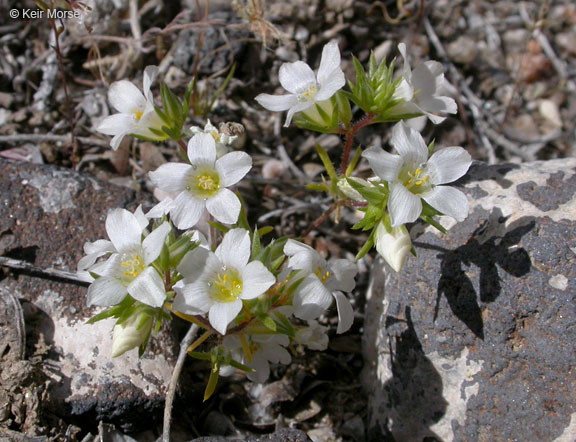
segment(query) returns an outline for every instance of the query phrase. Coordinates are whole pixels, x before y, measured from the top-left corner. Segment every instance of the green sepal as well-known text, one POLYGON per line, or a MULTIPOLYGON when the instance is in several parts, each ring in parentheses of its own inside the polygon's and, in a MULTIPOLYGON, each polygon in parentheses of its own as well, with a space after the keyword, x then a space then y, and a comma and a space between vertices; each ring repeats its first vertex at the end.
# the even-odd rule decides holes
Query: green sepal
POLYGON ((364 257, 373 247, 374 245, 374 237, 376 229, 373 229, 368 238, 366 242, 359 251, 356 256, 355 259, 357 261, 364 257))
POLYGON ((262 315, 258 316, 263 325, 267 328, 276 333, 278 329, 277 324, 270 316, 262 315))
POLYGON ((388 192, 386 186, 372 186, 368 187, 361 184, 352 179, 346 178, 347 182, 352 188, 360 193, 363 198, 365 198, 368 203, 372 204, 385 206, 386 200, 387 202, 388 192))
POLYGON ((262 248, 260 240, 260 234, 257 227, 256 227, 252 236, 251 256, 257 256, 261 253, 262 248))

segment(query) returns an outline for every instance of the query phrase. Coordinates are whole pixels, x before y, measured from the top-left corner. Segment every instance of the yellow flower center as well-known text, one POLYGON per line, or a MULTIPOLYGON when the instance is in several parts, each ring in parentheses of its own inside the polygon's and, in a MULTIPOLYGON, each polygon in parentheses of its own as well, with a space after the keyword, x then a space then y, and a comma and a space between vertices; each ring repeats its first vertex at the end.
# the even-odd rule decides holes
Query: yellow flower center
POLYGON ((130 280, 135 278, 145 269, 145 265, 143 260, 137 254, 132 256, 125 256, 121 264, 124 269, 123 276, 130 280))
POLYGON ((209 198, 215 195, 220 190, 220 181, 219 176, 216 171, 206 168, 196 171, 189 179, 188 185, 186 189, 193 194, 202 198, 209 198))
POLYGON ((417 167, 414 171, 408 170, 402 171, 399 176, 400 180, 407 189, 411 192, 416 194, 418 193, 422 193, 430 189, 431 185, 429 181, 429 177, 426 172, 422 167, 417 167))
POLYGON ((139 110, 132 110, 131 113, 133 114, 137 121, 140 121, 143 115, 143 111, 139 110))
POLYGON ((221 140, 220 133, 217 131, 212 131, 208 133, 212 136, 216 143, 220 143, 220 138, 221 140))
POLYGON ((331 275, 332 274, 328 271, 325 271, 320 265, 315 272, 315 273, 316 274, 323 284, 331 275))
POLYGON ((305 102, 309 101, 313 101, 315 97, 317 92, 317 88, 316 84, 311 84, 302 92, 298 95, 298 101, 305 102))
POLYGON ((237 300, 242 291, 243 286, 241 278, 237 270, 232 268, 228 269, 224 268, 216 277, 213 283, 211 283, 211 295, 217 302, 228 303, 237 300))

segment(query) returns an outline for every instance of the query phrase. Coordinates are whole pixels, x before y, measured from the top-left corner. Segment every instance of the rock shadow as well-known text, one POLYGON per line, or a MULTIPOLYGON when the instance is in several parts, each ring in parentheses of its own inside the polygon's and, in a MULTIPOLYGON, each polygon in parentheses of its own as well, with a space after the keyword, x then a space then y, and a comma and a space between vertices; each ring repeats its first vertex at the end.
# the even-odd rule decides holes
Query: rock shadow
POLYGON ((385 326, 389 341, 392 377, 382 386, 387 398, 387 408, 383 412, 387 414, 388 426, 380 435, 370 434, 368 440, 377 441, 399 442, 406 441, 442 441, 430 427, 437 422, 445 415, 447 408, 447 402, 442 395, 443 385, 441 376, 425 353, 416 333, 412 319, 410 307, 406 306, 404 313, 405 318, 397 318, 387 315, 385 326))
POLYGON ((534 217, 522 217, 506 228, 505 223, 506 219, 500 209, 495 209, 485 222, 474 231, 466 243, 454 250, 448 250, 435 246, 421 244, 417 246, 442 251, 438 256, 441 260, 440 277, 437 287, 437 300, 434 317, 437 318, 441 296, 445 296, 452 312, 480 339, 484 339, 484 327, 480 302, 485 303, 494 302, 501 293, 502 285, 499 269, 515 277, 525 276, 530 270, 532 265, 528 252, 523 248, 519 248, 518 244, 524 236, 535 227, 534 217), (473 264, 478 268, 480 273, 477 293, 473 282, 465 271, 473 264))

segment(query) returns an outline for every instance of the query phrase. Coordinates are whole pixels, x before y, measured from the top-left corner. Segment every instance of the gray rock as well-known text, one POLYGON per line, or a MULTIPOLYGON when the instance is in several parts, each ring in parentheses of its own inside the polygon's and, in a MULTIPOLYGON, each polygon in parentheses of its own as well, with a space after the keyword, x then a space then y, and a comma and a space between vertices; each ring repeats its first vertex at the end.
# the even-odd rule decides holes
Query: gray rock
POLYGON ((441 222, 449 231, 445 237, 427 226, 414 242, 418 258, 410 257, 401 273, 397 274, 380 263, 375 264, 368 299, 364 341, 366 364, 364 380, 369 396, 369 440, 421 441, 425 440, 470 441, 518 440, 525 441, 573 441, 576 436, 576 376, 573 365, 576 348, 576 158, 516 165, 474 165, 468 175, 458 183, 469 196, 470 214, 466 221, 457 224, 447 217, 441 222))
POLYGON ((270 434, 259 436, 251 436, 241 439, 232 439, 219 436, 207 436, 194 439, 190 442, 264 442, 310 442, 313 440, 308 437, 304 431, 288 428, 284 428, 270 434))
MULTIPOLYGON (((77 422, 89 428, 102 420, 116 424, 124 431, 133 431, 150 427, 161 420, 165 392, 175 357, 176 342, 169 330, 163 330, 158 339, 152 338, 149 349, 140 360, 134 350, 114 360, 111 356, 111 335, 113 320, 105 320, 91 326, 84 323, 98 311, 86 306, 86 288, 70 281, 51 279, 39 274, 11 271, 0 282, 0 290, 14 294, 22 303, 26 328, 26 357, 42 357, 43 371, 49 379, 44 407, 64 420, 77 422), (38 347, 46 347, 44 353, 38 356, 38 347)), ((11 162, 0 159, 0 186, 2 190, 0 210, 0 245, 6 256, 32 263, 41 268, 54 268, 74 272, 78 261, 83 256, 83 243, 106 237, 104 223, 108 209, 118 207, 135 208, 143 199, 143 195, 63 169, 20 162, 11 162)))

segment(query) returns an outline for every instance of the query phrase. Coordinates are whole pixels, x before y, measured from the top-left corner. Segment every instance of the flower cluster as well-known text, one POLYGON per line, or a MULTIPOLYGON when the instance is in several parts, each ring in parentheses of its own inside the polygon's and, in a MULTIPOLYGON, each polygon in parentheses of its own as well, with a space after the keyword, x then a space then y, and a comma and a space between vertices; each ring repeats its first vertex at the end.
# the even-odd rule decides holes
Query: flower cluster
MULTIPOLYGON (((346 332, 353 326, 354 310, 347 294, 355 289, 356 264, 346 259, 325 260, 312 246, 282 236, 262 244, 262 236, 274 230, 269 226, 251 230, 241 200, 233 189, 253 168, 250 155, 234 148, 237 130, 218 130, 209 120, 205 126, 185 129, 191 86, 182 101, 165 85, 161 85, 162 108, 156 107, 150 90, 158 69, 149 66, 144 73, 144 94, 128 81, 113 82, 108 93, 111 105, 120 112, 103 120, 97 130, 113 136, 111 144, 115 150, 125 135, 154 141, 170 139, 177 142, 183 162, 168 162, 148 174, 150 181, 164 198, 145 215, 140 207, 133 213, 121 208, 110 211, 106 220, 107 239, 85 244, 85 257, 78 263, 79 271, 86 272, 94 279, 88 290, 88 304, 105 308, 90 321, 112 317, 117 319, 113 334, 112 355, 117 356, 137 346, 142 353, 153 330, 158 330, 163 320, 176 316, 198 325, 205 331, 188 350, 189 356, 210 361, 212 368, 205 396, 212 394, 218 375, 226 376, 240 369, 253 381, 264 382, 269 376, 271 363, 290 364, 293 351, 305 347, 315 350, 327 349, 329 328, 323 324, 327 312, 333 304, 338 316, 337 334, 346 332), (192 227, 209 233, 207 238, 192 227)), ((434 151, 433 143, 427 145, 420 133, 406 125, 403 120, 424 115, 435 125, 457 111, 454 99, 444 95, 445 81, 441 64, 434 61, 421 62, 412 70, 404 43, 398 46, 405 63, 400 75, 395 75, 394 63, 377 62, 372 54, 366 70, 355 58, 356 80, 347 85, 336 40, 325 44, 317 73, 303 61, 282 64, 278 81, 290 94, 277 96, 262 93, 255 100, 271 111, 287 111, 285 127, 294 121, 297 126, 319 132, 343 135, 345 142, 339 174, 321 145, 316 149, 329 177, 308 187, 330 193, 335 201, 330 211, 336 213, 336 220, 343 206, 357 207, 364 215, 352 228, 371 232, 357 255, 358 260, 373 247, 396 272, 401 270, 409 252, 414 252, 407 224, 421 220, 443 230, 434 217, 443 214, 462 221, 468 214, 468 201, 462 192, 448 185, 466 174, 472 158, 461 146, 448 147, 434 151), (395 154, 375 145, 359 151, 350 159, 354 136, 367 125, 392 122, 390 142, 395 154), (373 172, 372 176, 352 176, 361 158, 367 161, 373 172), (353 110, 365 113, 354 123, 353 110)))

